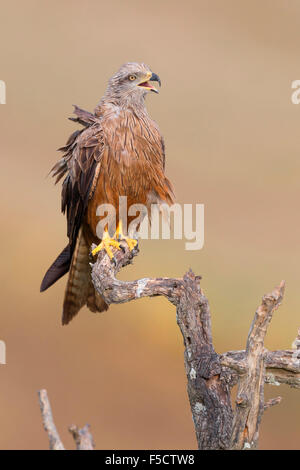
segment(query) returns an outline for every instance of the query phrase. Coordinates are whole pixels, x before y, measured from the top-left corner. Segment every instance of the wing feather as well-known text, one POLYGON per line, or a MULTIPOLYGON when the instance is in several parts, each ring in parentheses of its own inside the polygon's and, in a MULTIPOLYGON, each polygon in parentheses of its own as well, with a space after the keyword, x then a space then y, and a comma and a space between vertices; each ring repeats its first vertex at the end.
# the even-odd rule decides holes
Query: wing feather
POLYGON ((55 164, 51 171, 52 175, 56 178, 55 184, 63 178, 61 208, 63 213, 67 214, 67 234, 69 238, 69 244, 72 252, 75 246, 78 233, 84 218, 88 203, 92 196, 98 179, 101 158, 103 147, 103 141, 102 130, 99 119, 92 114, 77 107, 75 107, 74 113, 78 116, 72 120, 81 124, 85 128, 74 131, 69 138, 65 146, 58 149, 64 153, 62 158, 55 164))

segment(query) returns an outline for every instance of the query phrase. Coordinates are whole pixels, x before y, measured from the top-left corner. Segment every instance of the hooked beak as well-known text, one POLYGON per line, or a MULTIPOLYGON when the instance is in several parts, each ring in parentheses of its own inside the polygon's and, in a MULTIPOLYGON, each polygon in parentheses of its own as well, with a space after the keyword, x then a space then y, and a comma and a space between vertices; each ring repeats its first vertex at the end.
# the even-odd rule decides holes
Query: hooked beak
POLYGON ((158 85, 161 86, 161 81, 158 75, 154 73, 150 72, 149 71, 148 77, 143 81, 138 84, 138 86, 148 89, 153 92, 158 93, 158 90, 150 83, 148 82, 156 81, 160 84, 158 85))

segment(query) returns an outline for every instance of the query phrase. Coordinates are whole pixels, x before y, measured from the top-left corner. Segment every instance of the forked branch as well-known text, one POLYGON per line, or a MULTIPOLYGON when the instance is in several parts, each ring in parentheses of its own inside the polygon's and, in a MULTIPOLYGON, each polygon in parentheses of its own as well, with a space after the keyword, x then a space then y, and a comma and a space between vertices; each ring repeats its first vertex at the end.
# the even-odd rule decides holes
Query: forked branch
MULTIPOLYGON (((245 351, 232 351, 222 354, 217 354, 214 349, 211 330, 211 318, 208 301, 200 287, 200 276, 195 276, 191 270, 181 278, 145 278, 134 281, 119 281, 115 276, 121 268, 131 263, 133 258, 139 252, 137 247, 131 253, 124 242, 123 250, 115 250, 113 263, 105 252, 101 251, 92 267, 92 279, 96 290, 108 304, 128 302, 142 297, 165 296, 176 308, 176 319, 183 337, 185 350, 184 356, 188 393, 199 449, 243 449, 256 448, 258 444, 259 428, 263 412, 270 407, 280 402, 280 397, 264 402, 264 383, 276 385, 283 383, 300 389, 300 349, 270 352, 264 348, 264 339, 274 312, 282 301, 284 290, 284 281, 270 294, 265 296, 256 312, 250 330, 245 351), (231 407, 231 388, 238 383, 238 390, 235 409, 231 407)), ((300 348, 300 336, 296 345, 300 348)))
MULTIPOLYGON (((40 406, 43 422, 44 428, 48 435, 49 442, 49 446, 50 450, 66 450, 57 431, 53 418, 52 412, 48 396, 47 391, 44 389, 38 391, 39 400, 40 406)), ((94 444, 92 436, 89 430, 89 426, 87 423, 81 430, 77 426, 73 425, 69 427, 69 431, 72 435, 74 439, 76 446, 76 450, 94 450, 94 444)))

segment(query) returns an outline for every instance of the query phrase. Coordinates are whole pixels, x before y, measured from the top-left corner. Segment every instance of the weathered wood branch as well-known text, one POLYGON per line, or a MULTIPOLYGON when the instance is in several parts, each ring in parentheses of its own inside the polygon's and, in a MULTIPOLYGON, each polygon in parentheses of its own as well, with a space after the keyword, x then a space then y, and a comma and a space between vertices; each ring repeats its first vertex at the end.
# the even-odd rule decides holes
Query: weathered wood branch
MULTIPOLYGON (((188 393, 199 449, 245 449, 258 447, 259 426, 264 410, 280 402, 280 397, 264 402, 264 383, 277 384, 284 383, 294 387, 300 387, 300 362, 297 351, 267 351, 264 347, 264 339, 273 314, 280 304, 284 291, 284 281, 270 294, 263 297, 261 305, 257 309, 249 334, 245 351, 232 351, 218 355, 214 349, 211 330, 211 316, 208 302, 200 286, 200 276, 195 276, 191 270, 181 278, 145 278, 134 281, 121 281, 115 278, 121 268, 131 263, 138 252, 138 247, 131 252, 125 242, 122 250, 114 250, 114 262, 111 261, 105 252, 101 251, 92 267, 92 279, 96 290, 108 304, 128 302, 142 297, 165 296, 176 308, 176 319, 183 337, 185 350, 184 357, 188 393), (231 405, 231 387, 238 383, 238 391, 235 410, 231 405)), ((300 336, 297 345, 300 346, 300 336)))
MULTIPOLYGON (((50 450, 66 450, 61 440, 54 423, 52 412, 47 392, 45 389, 43 389, 38 391, 39 400, 40 406, 43 422, 44 428, 48 435, 49 442, 49 446, 50 450)), ((93 438, 90 432, 90 427, 87 423, 81 430, 77 426, 73 425, 69 427, 69 431, 72 435, 74 439, 76 446, 76 450, 94 450, 94 445, 93 438)))
MULTIPOLYGON (((297 350, 283 350, 269 351, 264 348, 264 363, 266 370, 265 379, 265 383, 272 385, 276 385, 285 384, 290 386, 293 388, 300 388, 300 350, 297 354, 297 350)), ((245 356, 245 350, 241 351, 230 351, 221 355, 221 364, 232 369, 232 377, 233 385, 237 383, 238 379, 238 373, 234 374, 234 369, 237 373, 240 364, 244 364, 245 356)), ((242 374, 243 369, 239 370, 242 374)))
POLYGON ((44 428, 48 435, 49 441, 49 445, 51 450, 65 450, 64 445, 63 445, 54 423, 52 412, 46 389, 41 389, 43 390, 38 391, 39 400, 43 423, 44 428))
POLYGON ((76 425, 72 425, 69 427, 69 431, 72 435, 76 444, 76 449, 79 450, 94 450, 95 447, 92 435, 90 432, 90 426, 91 425, 87 424, 81 429, 79 429, 76 425))
POLYGON ((124 252, 120 250, 115 253, 115 263, 112 263, 104 252, 100 252, 97 260, 92 269, 92 277, 95 288, 103 297, 108 304, 125 302, 147 296, 151 297, 161 295, 167 298, 177 309, 177 321, 184 339, 185 351, 184 356, 185 366, 188 383, 188 392, 199 448, 212 449, 228 448, 230 442, 232 421, 232 413, 230 395, 227 383, 223 376, 219 358, 214 349, 212 342, 210 312, 207 300, 201 291, 199 283, 200 277, 195 275, 190 271, 181 279, 160 278, 154 279, 145 278, 136 281, 126 282, 120 281, 115 278, 116 273, 124 266, 131 263, 133 256, 137 255, 137 250, 130 252, 125 245, 124 252))
POLYGON ((233 428, 231 444, 231 449, 252 448, 257 446, 259 433, 259 426, 264 409, 264 388, 265 376, 264 353, 264 339, 273 314, 280 304, 283 297, 285 282, 281 282, 280 286, 270 294, 263 297, 262 302, 255 314, 248 337, 245 355, 243 361, 246 367, 246 372, 239 374, 238 387, 238 391, 236 401, 236 410, 233 423, 233 428))

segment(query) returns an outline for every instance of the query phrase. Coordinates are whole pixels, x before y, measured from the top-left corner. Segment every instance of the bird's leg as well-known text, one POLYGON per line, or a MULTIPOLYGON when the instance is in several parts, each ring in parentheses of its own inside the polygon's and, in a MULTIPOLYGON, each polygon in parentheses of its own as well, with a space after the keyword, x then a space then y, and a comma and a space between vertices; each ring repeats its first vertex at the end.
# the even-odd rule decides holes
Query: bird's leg
POLYGON ((111 260, 115 257, 114 256, 110 247, 114 247, 118 249, 122 248, 121 247, 120 243, 116 240, 115 239, 110 237, 109 233, 107 228, 105 228, 103 235, 103 237, 101 243, 93 250, 92 251, 92 255, 95 256, 100 250, 105 249, 105 250, 111 260))
POLYGON ((119 240, 125 240, 131 252, 137 245, 137 240, 127 237, 123 232, 122 225, 122 221, 120 218, 116 232, 117 238, 119 240))

